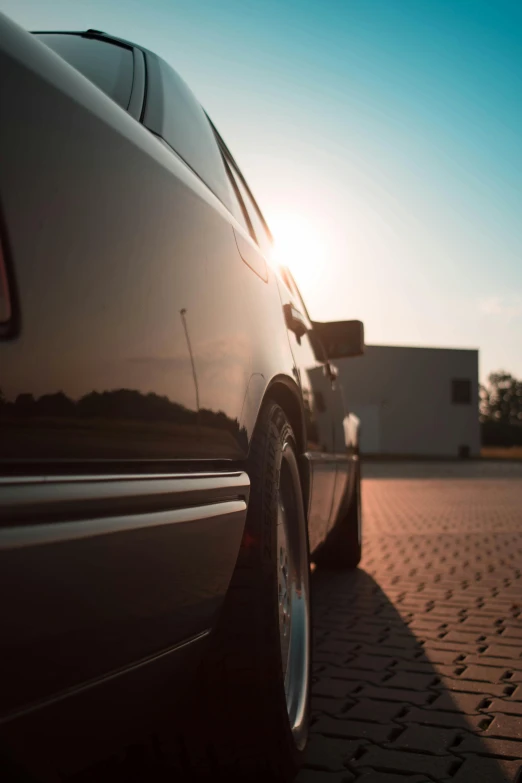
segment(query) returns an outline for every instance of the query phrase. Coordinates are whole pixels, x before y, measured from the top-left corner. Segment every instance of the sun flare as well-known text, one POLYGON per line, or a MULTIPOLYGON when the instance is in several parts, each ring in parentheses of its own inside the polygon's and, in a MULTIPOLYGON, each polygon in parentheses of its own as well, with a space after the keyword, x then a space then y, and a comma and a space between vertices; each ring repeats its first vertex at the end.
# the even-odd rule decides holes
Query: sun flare
POLYGON ((293 214, 282 216, 277 220, 272 220, 272 230, 274 238, 274 258, 279 264, 289 267, 298 282, 305 280, 309 282, 319 279, 325 259, 325 245, 320 233, 314 227, 310 220, 302 215, 293 214))

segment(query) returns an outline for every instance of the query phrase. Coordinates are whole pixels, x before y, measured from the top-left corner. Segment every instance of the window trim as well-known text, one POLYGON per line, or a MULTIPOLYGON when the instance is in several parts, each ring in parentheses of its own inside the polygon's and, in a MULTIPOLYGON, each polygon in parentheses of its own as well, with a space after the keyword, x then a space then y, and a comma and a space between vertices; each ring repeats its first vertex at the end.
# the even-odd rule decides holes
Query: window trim
MULTIPOLYGON (((273 236, 255 198, 254 197, 233 156, 211 120, 207 113, 205 112, 208 121, 211 127, 222 155, 229 178, 233 183, 234 193, 238 191, 236 184, 230 176, 229 171, 229 167, 237 176, 248 195, 256 212, 257 216, 264 228, 271 243, 273 243, 273 236)), ((241 195, 238 193, 243 211, 248 211, 241 195)), ((255 239, 257 246, 259 244, 252 226, 252 235, 255 239)), ((252 225, 250 218, 248 216, 248 225, 252 225)))
POLYGON ((259 243, 256 236, 252 222, 243 198, 236 182, 231 165, 223 153, 222 154, 223 162, 225 167, 226 173, 234 194, 238 202, 249 233, 251 237, 259 248, 259 243))
POLYGON ((270 241, 273 242, 273 237, 264 218, 258 205, 247 183, 237 165, 233 159, 231 161, 233 170, 234 170, 246 191, 250 199, 259 219, 263 226, 265 230, 270 241))
POLYGON ((145 107, 146 95, 147 77, 145 57, 143 52, 134 46, 132 50, 133 54, 134 66, 132 87, 127 112, 135 119, 141 123, 145 107))

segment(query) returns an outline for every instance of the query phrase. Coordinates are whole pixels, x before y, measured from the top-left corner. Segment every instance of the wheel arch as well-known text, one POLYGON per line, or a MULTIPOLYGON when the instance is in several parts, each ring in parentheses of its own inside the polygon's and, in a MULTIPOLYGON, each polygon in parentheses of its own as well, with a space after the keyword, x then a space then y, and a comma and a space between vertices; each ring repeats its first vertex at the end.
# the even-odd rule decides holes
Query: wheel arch
POLYGON ((281 375, 276 377, 268 384, 262 403, 269 399, 279 404, 284 411, 294 432, 298 454, 300 456, 304 453, 306 446, 306 438, 304 408, 301 393, 296 383, 285 376, 281 375))
POLYGON ((304 457, 307 441, 304 408, 301 392, 295 381, 283 375, 275 377, 267 387, 262 403, 263 404, 268 400, 275 402, 281 407, 287 417, 296 438, 297 455, 305 511, 307 518, 310 499, 311 485, 310 469, 308 460, 304 457))

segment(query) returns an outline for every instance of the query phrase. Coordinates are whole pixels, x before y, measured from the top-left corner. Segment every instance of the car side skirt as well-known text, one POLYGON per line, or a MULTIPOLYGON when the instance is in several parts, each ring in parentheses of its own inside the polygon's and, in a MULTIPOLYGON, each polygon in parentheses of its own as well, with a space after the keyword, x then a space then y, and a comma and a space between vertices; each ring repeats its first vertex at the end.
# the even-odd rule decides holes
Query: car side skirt
MULTIPOLYGON (((159 704, 164 696, 175 700, 178 663, 186 659, 188 647, 198 649, 215 622, 232 575, 243 534, 250 483, 245 472, 145 476, 13 477, 0 479, 0 587, 3 597, 0 613, 1 635, 0 644, 1 735, 16 725, 38 726, 51 711, 67 716, 70 704, 86 701, 107 708, 107 701, 96 694, 107 688, 127 701, 124 690, 150 677, 149 672, 164 672, 166 679, 153 675, 159 687, 154 696, 159 704)), ((143 712, 139 697, 133 710, 127 705, 127 714, 143 712)), ((116 714, 121 706, 116 698, 113 705, 116 714)), ((191 663, 197 663, 198 655, 190 653, 191 663)), ((148 694, 137 686, 144 698, 148 694)))

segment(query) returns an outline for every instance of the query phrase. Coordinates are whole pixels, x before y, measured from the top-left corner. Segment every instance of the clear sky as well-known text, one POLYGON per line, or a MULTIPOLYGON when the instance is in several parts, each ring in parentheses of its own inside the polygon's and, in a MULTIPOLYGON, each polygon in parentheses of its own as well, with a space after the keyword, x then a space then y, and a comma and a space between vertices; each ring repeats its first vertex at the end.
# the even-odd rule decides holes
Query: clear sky
POLYGON ((501 368, 522 375, 522 0, 205 0, 0 0, 0 9, 29 29, 102 29, 154 49, 178 70, 208 111, 240 164, 297 278, 312 315, 317 320, 359 318, 365 322, 368 343, 480 348, 480 376, 501 368))

